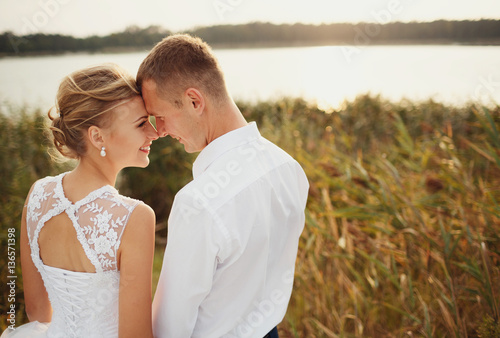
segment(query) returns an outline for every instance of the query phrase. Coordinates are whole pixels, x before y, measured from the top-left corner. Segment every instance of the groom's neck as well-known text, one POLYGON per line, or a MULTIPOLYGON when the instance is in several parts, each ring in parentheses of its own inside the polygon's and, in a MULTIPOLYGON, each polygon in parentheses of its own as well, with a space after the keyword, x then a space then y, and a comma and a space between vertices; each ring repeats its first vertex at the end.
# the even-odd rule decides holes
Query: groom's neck
POLYGON ((245 126, 248 124, 239 109, 231 99, 228 103, 219 107, 218 110, 207 111, 207 121, 209 128, 207 131, 207 144, 208 144, 217 138, 227 133, 245 126))

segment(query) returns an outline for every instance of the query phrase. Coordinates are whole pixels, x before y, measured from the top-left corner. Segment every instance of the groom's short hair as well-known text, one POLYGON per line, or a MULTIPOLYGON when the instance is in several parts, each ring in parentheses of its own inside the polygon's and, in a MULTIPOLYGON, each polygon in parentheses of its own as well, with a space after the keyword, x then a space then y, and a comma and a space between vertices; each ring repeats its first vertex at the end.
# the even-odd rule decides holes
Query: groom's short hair
POLYGON ((205 95, 209 95, 216 104, 223 103, 228 97, 223 73, 218 62, 209 45, 199 38, 184 34, 177 34, 166 37, 154 47, 140 65, 137 75, 137 83, 140 89, 145 80, 153 80, 157 87, 157 94, 179 107, 182 106, 181 95, 189 88, 195 88, 202 91, 205 95))

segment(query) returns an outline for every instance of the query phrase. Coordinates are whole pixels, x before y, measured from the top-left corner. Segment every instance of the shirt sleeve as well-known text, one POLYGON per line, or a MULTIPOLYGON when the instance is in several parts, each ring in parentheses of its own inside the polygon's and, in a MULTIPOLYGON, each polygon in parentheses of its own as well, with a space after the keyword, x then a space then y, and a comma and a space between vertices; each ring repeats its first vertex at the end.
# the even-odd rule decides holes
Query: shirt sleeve
POLYGON ((220 249, 220 238, 217 234, 213 216, 209 211, 192 202, 193 200, 184 196, 176 196, 169 219, 167 244, 164 256, 163 264, 153 303, 153 328, 155 337, 190 337, 193 333, 200 305, 211 289, 220 249))

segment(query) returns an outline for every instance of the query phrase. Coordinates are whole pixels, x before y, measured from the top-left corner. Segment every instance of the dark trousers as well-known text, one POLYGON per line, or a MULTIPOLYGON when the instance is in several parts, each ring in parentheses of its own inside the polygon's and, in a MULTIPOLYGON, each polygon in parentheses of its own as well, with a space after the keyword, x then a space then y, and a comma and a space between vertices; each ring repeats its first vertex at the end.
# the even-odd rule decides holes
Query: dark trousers
POLYGON ((279 338, 277 327, 276 327, 272 329, 269 333, 264 336, 264 338, 279 338))

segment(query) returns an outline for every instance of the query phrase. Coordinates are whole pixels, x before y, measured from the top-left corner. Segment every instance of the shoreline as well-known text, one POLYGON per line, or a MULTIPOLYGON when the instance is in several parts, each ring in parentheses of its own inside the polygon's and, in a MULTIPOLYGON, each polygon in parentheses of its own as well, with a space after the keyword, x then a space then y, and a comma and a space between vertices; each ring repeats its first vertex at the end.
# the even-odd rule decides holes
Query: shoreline
MULTIPOLYGON (((494 39, 471 41, 455 41, 443 39, 428 39, 410 40, 406 39, 400 40, 380 40, 374 39, 368 43, 358 44, 360 43, 349 43, 345 41, 333 40, 306 41, 268 42, 261 41, 255 42, 229 43, 209 43, 214 50, 221 49, 254 49, 302 47, 344 46, 349 47, 391 46, 475 46, 479 47, 492 46, 500 46, 500 39, 494 39)), ((94 50, 61 51, 14 52, 10 53, 0 52, 0 58, 36 57, 41 56, 100 54, 113 54, 137 52, 147 52, 154 46, 129 46, 127 47, 107 47, 94 50)))

